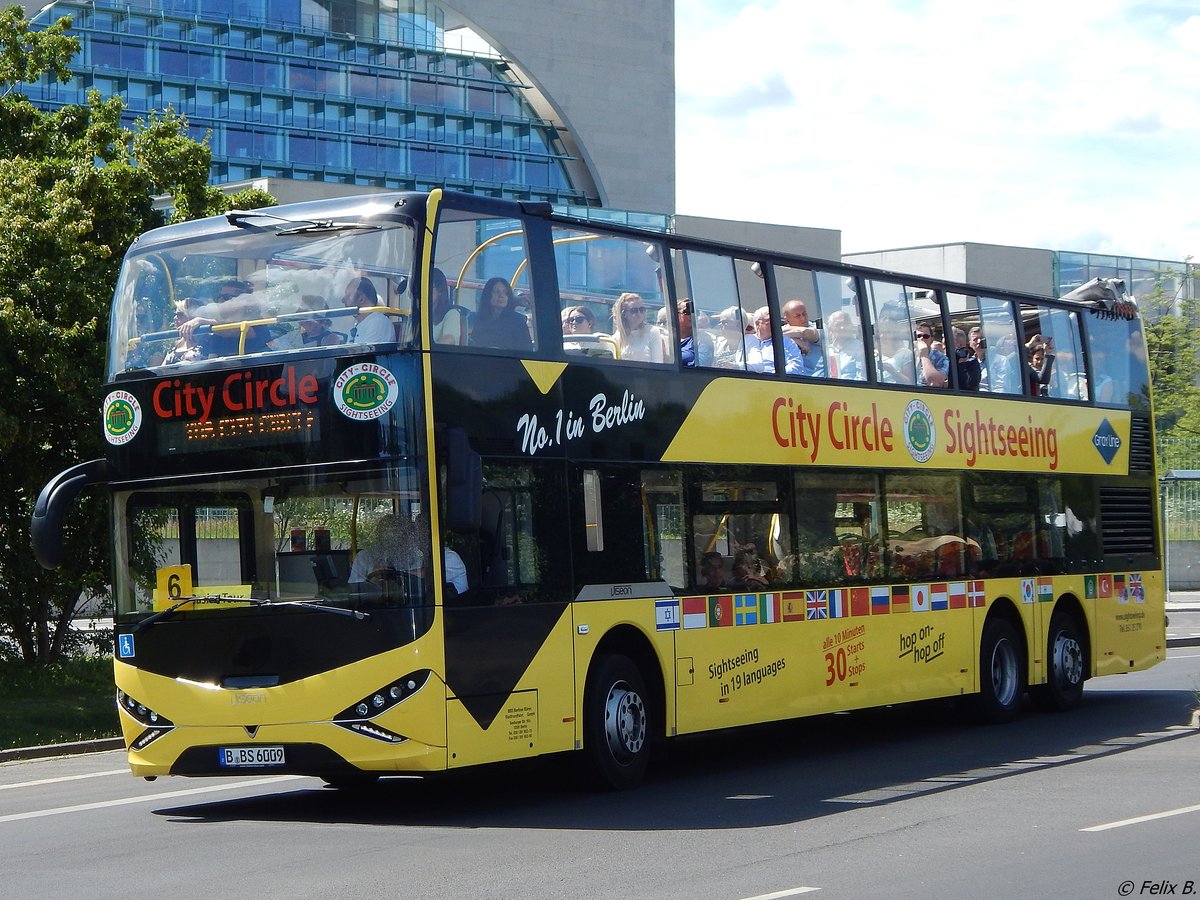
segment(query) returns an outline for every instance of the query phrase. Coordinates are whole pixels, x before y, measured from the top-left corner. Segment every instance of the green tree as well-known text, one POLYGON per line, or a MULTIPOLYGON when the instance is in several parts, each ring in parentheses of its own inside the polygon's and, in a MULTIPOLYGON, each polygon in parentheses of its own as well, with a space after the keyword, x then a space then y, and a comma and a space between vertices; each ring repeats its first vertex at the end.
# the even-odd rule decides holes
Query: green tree
MULTIPOLYGON (((154 197, 171 196, 175 221, 218 213, 231 206, 228 198, 207 183, 211 150, 188 136, 186 120, 169 109, 124 126, 122 100, 90 92, 87 104, 42 113, 19 92, 20 85, 46 76, 64 82, 79 42, 68 34, 70 17, 35 32, 19 7, 7 7, 0 14, 0 302, 0 456, 0 657, 17 655, 28 664, 49 663, 64 655, 72 614, 85 596, 105 596, 109 577, 106 500, 86 491, 65 525, 63 565, 52 573, 40 569, 32 555, 28 523, 42 484, 65 467, 104 455, 97 409, 102 383, 111 293, 124 252, 137 234, 164 223, 164 214, 155 209, 154 197)), ((243 198, 250 206, 271 199, 255 191, 243 198)))
POLYGON ((1168 272, 1159 277, 1154 290, 1138 298, 1142 318, 1152 384, 1156 426, 1159 436, 1188 437, 1200 436, 1200 390, 1197 386, 1200 367, 1200 333, 1197 329, 1197 300, 1187 289, 1187 279, 1194 274, 1189 259, 1183 272, 1168 272))

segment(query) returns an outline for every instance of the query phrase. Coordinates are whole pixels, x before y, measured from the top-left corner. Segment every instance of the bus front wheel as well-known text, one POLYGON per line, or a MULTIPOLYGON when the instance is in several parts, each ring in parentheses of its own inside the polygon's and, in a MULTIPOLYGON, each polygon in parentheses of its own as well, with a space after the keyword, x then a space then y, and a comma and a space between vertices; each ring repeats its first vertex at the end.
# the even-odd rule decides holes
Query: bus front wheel
POLYGON ((646 688, 640 670, 629 658, 618 655, 607 655, 596 660, 585 689, 583 730, 584 750, 596 786, 609 790, 622 790, 636 785, 642 780, 648 764, 650 748, 650 730, 646 688))
POLYGON ((1039 708, 1049 711, 1066 711, 1077 705, 1082 697, 1085 678, 1085 653, 1080 630, 1075 618, 1067 612, 1058 611, 1051 618, 1047 648, 1050 664, 1046 684, 1033 686, 1031 695, 1039 708))
POLYGON ((1014 626, 1006 619, 995 617, 985 622, 980 647, 980 690, 974 699, 974 708, 978 717, 986 722, 998 723, 1012 720, 1018 714, 1025 687, 1025 656, 1020 638, 1014 626))

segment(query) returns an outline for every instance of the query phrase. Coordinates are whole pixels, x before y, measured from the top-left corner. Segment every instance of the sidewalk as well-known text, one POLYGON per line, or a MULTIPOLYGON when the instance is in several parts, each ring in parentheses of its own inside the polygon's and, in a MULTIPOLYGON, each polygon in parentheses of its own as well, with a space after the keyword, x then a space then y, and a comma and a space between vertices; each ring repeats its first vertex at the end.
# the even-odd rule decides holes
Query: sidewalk
POLYGON ((1165 606, 1168 614, 1172 612, 1200 611, 1200 591, 1171 591, 1168 595, 1165 606))

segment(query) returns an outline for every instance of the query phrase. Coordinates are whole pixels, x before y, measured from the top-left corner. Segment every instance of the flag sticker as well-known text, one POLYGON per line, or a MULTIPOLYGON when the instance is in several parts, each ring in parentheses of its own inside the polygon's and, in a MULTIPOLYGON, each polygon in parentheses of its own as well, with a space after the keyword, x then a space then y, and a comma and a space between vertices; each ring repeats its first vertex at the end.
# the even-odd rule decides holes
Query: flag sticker
POLYGON ((1099 598, 1104 599, 1111 598, 1113 594, 1113 583, 1112 576, 1108 574, 1101 574, 1098 579, 1098 586, 1099 598))
POLYGON ((1126 589, 1126 582, 1124 574, 1118 574, 1113 576, 1113 592, 1119 603, 1123 604, 1128 602, 1128 595, 1126 589))
POLYGON ((831 589, 828 593, 828 609, 830 618, 839 618, 846 617, 848 614, 845 602, 847 591, 840 589, 831 589))
POLYGON ((909 612, 909 589, 907 585, 893 586, 891 593, 892 611, 896 613, 909 612))
POLYGON ((939 584, 932 584, 930 592, 930 603, 931 609, 937 611, 949 609, 948 591, 948 585, 944 583, 939 584))
POLYGON ((806 591, 806 608, 807 616, 808 620, 824 619, 828 618, 827 595, 826 591, 806 591))
POLYGON ((850 607, 852 616, 865 616, 870 615, 871 610, 870 597, 870 590, 865 587, 856 587, 850 589, 850 607))
POLYGON ((806 619, 805 602, 804 594, 801 590, 782 593, 781 611, 782 621, 797 621, 806 619))
POLYGON ((1053 602, 1054 598, 1054 594, 1052 578, 1048 577, 1039 577, 1037 580, 1037 594, 1039 602, 1053 602))
POLYGON ((949 608, 954 609, 959 609, 966 608, 967 604, 967 585, 963 582, 950 583, 948 588, 949 602, 949 608))
POLYGON ((1141 573, 1133 573, 1128 575, 1128 586, 1127 590, 1131 600, 1135 603, 1145 603, 1145 597, 1144 588, 1141 573))
POLYGON ((722 595, 708 598, 709 622, 709 627, 724 627, 733 625, 733 600, 731 595, 722 595))
POLYGON ((890 592, 888 588, 884 586, 870 588, 870 595, 871 613, 874 615, 886 614, 890 612, 890 592))
POLYGON ((986 600, 984 586, 984 582, 980 581, 972 581, 968 583, 967 596, 968 606, 974 608, 985 606, 986 600))
POLYGON ((775 623, 781 621, 780 596, 777 594, 758 594, 758 619, 759 623, 775 623))
POLYGON ((685 597, 681 599, 682 613, 682 626, 684 630, 708 627, 708 602, 706 597, 685 597))
POLYGON ((926 612, 931 610, 931 586, 928 584, 913 585, 910 592, 911 602, 911 610, 914 612, 926 612))
POLYGON ((758 624, 758 596, 751 594, 734 595, 733 601, 734 624, 738 626, 758 624))
POLYGON ((676 598, 655 600, 655 608, 656 630, 660 631, 667 630, 676 630, 680 628, 680 601, 676 598))
POLYGON ((1035 580, 1030 578, 1021 579, 1021 602, 1024 604, 1030 604, 1034 603, 1035 595, 1035 580))
POLYGON ((1087 575, 1084 580, 1085 586, 1085 599, 1095 599, 1098 597, 1097 586, 1097 579, 1095 575, 1087 575))

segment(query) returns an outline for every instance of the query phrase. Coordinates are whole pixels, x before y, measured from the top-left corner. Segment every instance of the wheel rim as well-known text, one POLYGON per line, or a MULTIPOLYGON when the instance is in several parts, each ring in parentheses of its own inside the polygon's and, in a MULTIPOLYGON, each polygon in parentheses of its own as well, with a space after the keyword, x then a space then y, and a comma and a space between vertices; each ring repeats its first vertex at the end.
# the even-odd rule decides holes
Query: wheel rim
POLYGON ((609 690, 605 705, 605 738, 614 758, 620 762, 626 762, 636 756, 643 746, 646 738, 646 717, 643 699, 623 681, 615 684, 609 690))
POLYGON ((1010 641, 1002 640, 996 644, 993 650, 991 662, 991 681, 994 696, 1000 706, 1007 707, 1015 701, 1018 687, 1018 660, 1016 651, 1010 641))
POLYGON ((1068 686, 1077 685, 1082 680, 1083 668, 1083 654, 1081 645, 1073 636, 1065 632, 1060 632, 1057 636, 1054 644, 1052 660, 1054 674, 1059 683, 1068 686))

